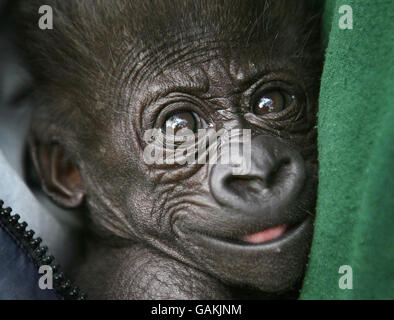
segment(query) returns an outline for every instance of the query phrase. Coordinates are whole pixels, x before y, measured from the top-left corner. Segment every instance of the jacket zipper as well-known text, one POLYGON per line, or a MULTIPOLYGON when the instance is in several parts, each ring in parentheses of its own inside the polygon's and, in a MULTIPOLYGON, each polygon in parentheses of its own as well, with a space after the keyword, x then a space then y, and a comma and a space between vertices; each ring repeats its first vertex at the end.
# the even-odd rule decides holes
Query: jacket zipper
POLYGON ((48 253, 48 247, 42 244, 42 239, 39 237, 34 237, 35 232, 31 229, 27 230, 28 224, 24 221, 19 223, 20 216, 17 214, 11 214, 12 210, 10 207, 3 208, 4 201, 0 199, 0 223, 4 225, 9 232, 14 236, 33 262, 34 265, 38 268, 43 265, 47 265, 51 266, 53 273, 53 288, 59 296, 67 300, 85 300, 87 297, 85 293, 81 292, 79 288, 72 285, 72 283, 60 269, 59 265, 55 263, 54 257, 48 253))

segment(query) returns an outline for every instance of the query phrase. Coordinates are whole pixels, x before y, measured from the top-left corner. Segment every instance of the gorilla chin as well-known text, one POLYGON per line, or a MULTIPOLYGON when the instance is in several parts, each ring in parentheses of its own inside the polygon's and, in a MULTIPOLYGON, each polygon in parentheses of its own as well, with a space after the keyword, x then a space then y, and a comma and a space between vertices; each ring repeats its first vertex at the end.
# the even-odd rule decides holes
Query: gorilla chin
POLYGON ((266 237, 270 240, 254 243, 243 240, 227 238, 219 238, 196 232, 186 234, 178 231, 183 244, 184 249, 200 268, 204 269, 216 277, 229 284, 252 287, 268 293, 283 292, 291 289, 302 279, 312 237, 313 227, 313 217, 307 217, 304 221, 297 225, 288 228, 283 226, 275 227, 259 232, 259 237, 266 237))

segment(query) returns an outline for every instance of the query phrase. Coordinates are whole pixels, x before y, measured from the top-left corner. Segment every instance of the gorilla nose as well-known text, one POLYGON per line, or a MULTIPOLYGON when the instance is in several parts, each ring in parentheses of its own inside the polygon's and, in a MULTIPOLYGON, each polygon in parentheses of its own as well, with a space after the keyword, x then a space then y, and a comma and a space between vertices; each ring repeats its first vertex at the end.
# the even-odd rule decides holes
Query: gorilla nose
POLYGON ((281 210, 285 208, 296 199, 304 184, 305 178, 305 168, 303 159, 299 152, 278 138, 263 136, 258 136, 252 139, 250 153, 241 155, 241 162, 250 161, 248 169, 241 174, 234 173, 234 167, 230 164, 221 164, 219 158, 219 163, 215 165, 212 169, 210 177, 210 186, 211 192, 216 201, 222 205, 239 211, 248 214, 261 215, 262 212, 267 213, 281 210), (251 159, 245 159, 248 155, 251 159))

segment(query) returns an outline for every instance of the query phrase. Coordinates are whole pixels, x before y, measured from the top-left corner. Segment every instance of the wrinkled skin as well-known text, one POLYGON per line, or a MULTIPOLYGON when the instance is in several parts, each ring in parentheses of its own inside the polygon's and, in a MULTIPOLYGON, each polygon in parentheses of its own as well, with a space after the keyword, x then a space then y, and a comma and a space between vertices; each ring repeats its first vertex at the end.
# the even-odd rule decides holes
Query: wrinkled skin
MULTIPOLYGON (((33 120, 30 142, 31 155, 44 190, 57 204, 70 208, 84 208, 88 213, 88 227, 92 234, 87 237, 86 256, 76 265, 75 281, 91 298, 156 299, 213 299, 279 296, 297 290, 303 275, 311 240, 317 181, 316 119, 318 88, 321 62, 317 36, 310 31, 308 22, 314 11, 293 9, 304 5, 281 1, 277 9, 270 7, 273 1, 233 1, 231 8, 219 1, 171 1, 147 1, 147 9, 119 10, 130 19, 148 19, 149 5, 164 4, 169 11, 142 26, 140 32, 117 43, 120 36, 109 27, 91 43, 85 44, 89 54, 82 56, 81 44, 63 20, 51 36, 63 38, 65 56, 48 48, 42 55, 60 67, 55 71, 44 65, 37 79, 36 100, 42 101, 33 120), (174 115, 193 130, 199 125, 219 129, 252 129, 252 167, 246 176, 233 175, 230 165, 217 164, 195 165, 149 165, 143 160, 144 131, 170 125, 174 115), (270 239, 264 240, 251 236, 263 230, 277 231, 270 239), (105 48, 99 46, 101 36, 110 41, 105 48), (193 13, 182 21, 183 12, 193 13)), ((86 22, 94 6, 108 6, 100 1, 88 1, 86 7, 74 8, 86 22)), ((103 17, 84 23, 87 30, 103 17)), ((62 8, 60 2, 48 1, 55 7, 62 8)), ((73 12, 77 26, 81 23, 73 12)), ((61 16, 56 10, 54 21, 61 16)), ((26 38, 36 39, 31 33, 26 38)))

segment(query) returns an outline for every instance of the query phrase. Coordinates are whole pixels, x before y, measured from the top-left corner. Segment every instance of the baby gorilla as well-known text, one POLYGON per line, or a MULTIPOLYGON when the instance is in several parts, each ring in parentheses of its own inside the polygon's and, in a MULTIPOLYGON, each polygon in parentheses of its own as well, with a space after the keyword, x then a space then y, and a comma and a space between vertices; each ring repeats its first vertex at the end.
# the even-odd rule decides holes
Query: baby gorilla
POLYGON ((40 1, 31 0, 20 7, 23 50, 35 79, 34 102, 35 108, 29 143, 32 159, 43 189, 58 205, 69 208, 83 208, 89 221, 85 257, 75 264, 74 280, 92 298, 152 299, 205 299, 295 296, 302 280, 312 235, 317 179, 316 113, 322 57, 319 40, 319 16, 316 1, 260 0, 125 0, 45 1, 53 10, 54 30, 40 30, 37 23, 40 1), (251 129, 251 168, 245 175, 234 174, 231 164, 146 163, 143 152, 148 144, 144 136, 148 129, 158 129, 165 137, 168 129, 188 129, 195 133, 206 128, 218 130, 251 129))

